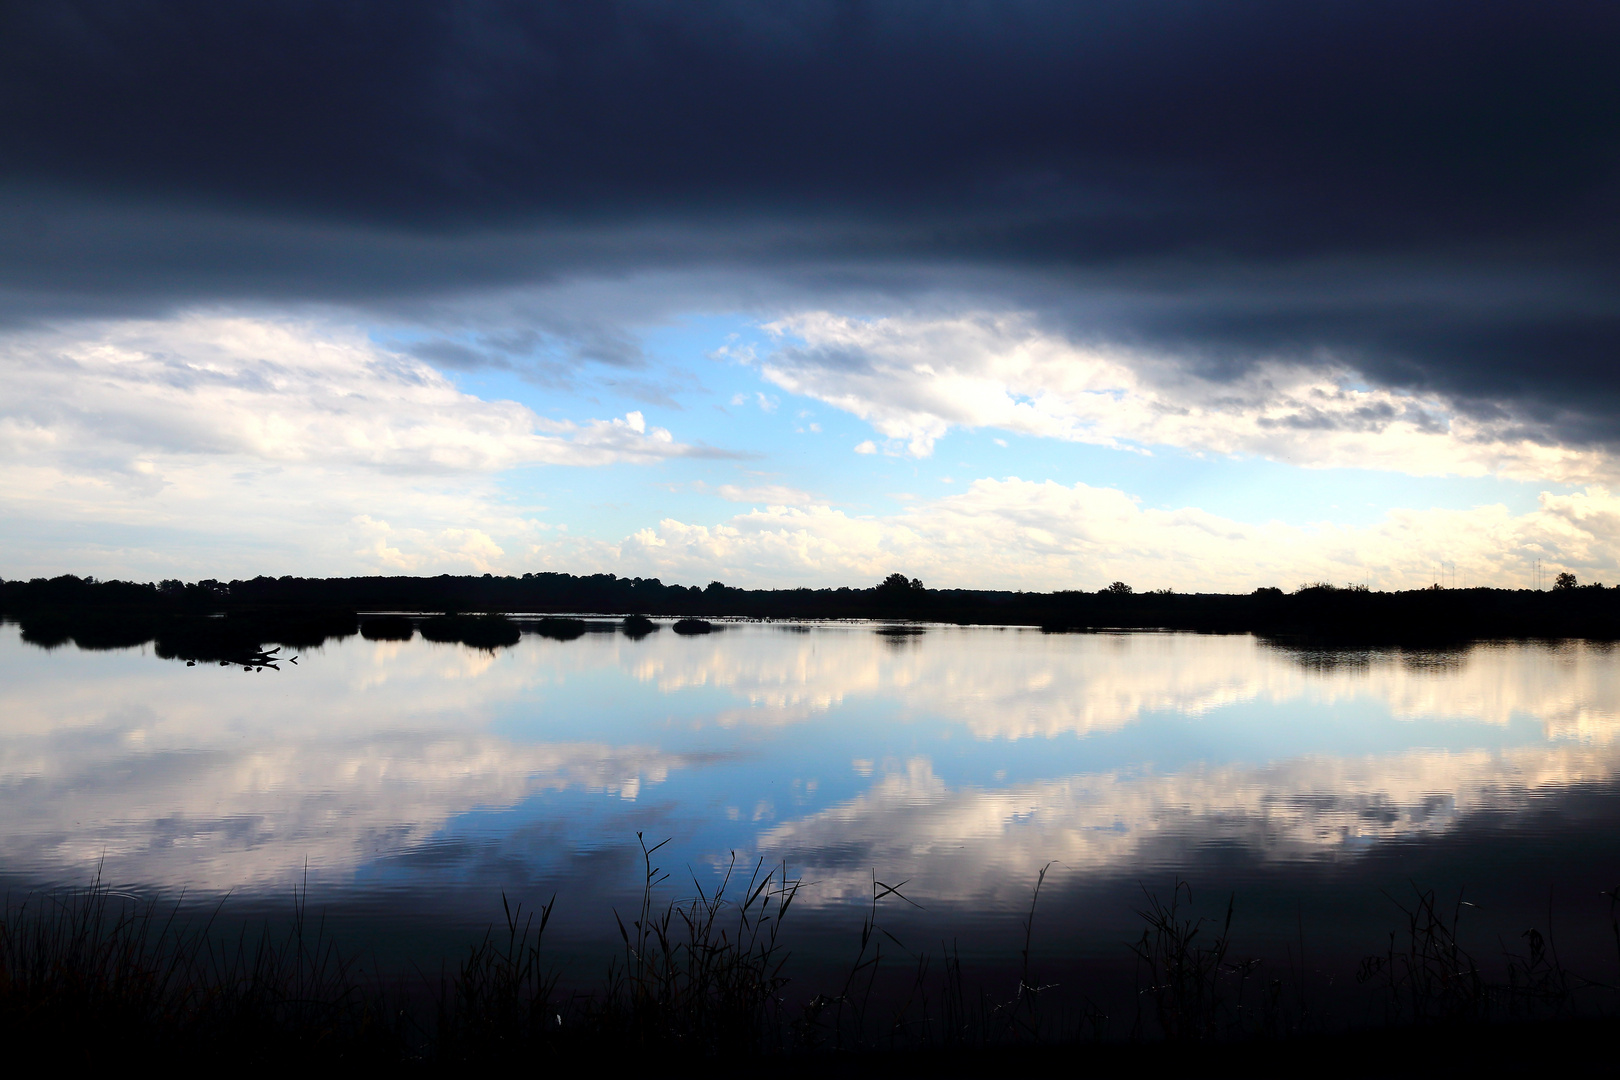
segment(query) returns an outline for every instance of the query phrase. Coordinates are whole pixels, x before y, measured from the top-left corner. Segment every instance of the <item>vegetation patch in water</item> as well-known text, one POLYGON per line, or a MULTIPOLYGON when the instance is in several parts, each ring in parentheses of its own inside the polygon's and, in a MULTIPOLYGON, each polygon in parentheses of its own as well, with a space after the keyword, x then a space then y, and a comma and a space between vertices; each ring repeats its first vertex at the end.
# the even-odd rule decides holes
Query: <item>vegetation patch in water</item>
POLYGON ((633 614, 623 619, 620 625, 621 630, 625 635, 634 639, 643 638, 660 629, 659 624, 643 615, 633 614))
POLYGON ((533 631, 543 637, 561 641, 575 640, 587 633, 587 624, 583 619, 562 617, 545 617, 533 624, 533 631))
POLYGON ((690 618, 686 618, 675 621, 672 628, 675 633, 683 635, 699 635, 713 633, 716 629, 714 624, 704 619, 690 618))
POLYGON ((365 619, 361 625, 361 635, 369 640, 396 641, 408 641, 414 639, 415 629, 412 620, 403 616, 376 616, 365 619))
POLYGON ((423 637, 429 641, 465 644, 476 648, 493 649, 517 644, 521 637, 520 629, 508 617, 499 614, 471 615, 446 614, 422 620, 420 628, 423 637))

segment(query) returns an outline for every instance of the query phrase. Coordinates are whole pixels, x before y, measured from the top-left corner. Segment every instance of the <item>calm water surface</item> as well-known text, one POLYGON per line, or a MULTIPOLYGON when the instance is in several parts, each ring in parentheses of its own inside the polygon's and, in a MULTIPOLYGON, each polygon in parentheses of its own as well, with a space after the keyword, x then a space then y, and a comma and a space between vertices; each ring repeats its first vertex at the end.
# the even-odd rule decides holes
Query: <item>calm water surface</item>
POLYGON ((961 936, 964 948, 1008 952, 1039 869, 1053 863, 1042 899, 1042 942, 1055 954, 1119 951, 1143 884, 1164 891, 1178 875, 1238 902, 1239 928, 1258 950, 1310 933, 1316 949, 1350 955, 1378 948, 1402 889, 1467 886, 1489 933, 1515 933, 1555 901, 1574 947, 1609 948, 1603 890, 1620 881, 1620 654, 1588 643, 1483 645, 1451 652, 1300 652, 1245 637, 1168 634, 1045 635, 1031 630, 933 627, 918 635, 882 636, 870 625, 731 625, 709 637, 593 633, 566 643, 533 636, 497 653, 425 642, 333 641, 280 672, 182 666, 140 651, 39 650, 0 627, 0 864, 12 890, 102 879, 131 889, 278 904, 306 880, 313 903, 374 931, 463 933, 498 914, 500 892, 532 901, 558 893, 560 933, 582 947, 612 930, 607 910, 640 888, 638 834, 672 841, 659 855, 675 886, 710 885, 730 856, 786 863, 807 883, 796 914, 807 933, 848 934, 877 878, 908 883, 892 918, 915 934, 961 936))

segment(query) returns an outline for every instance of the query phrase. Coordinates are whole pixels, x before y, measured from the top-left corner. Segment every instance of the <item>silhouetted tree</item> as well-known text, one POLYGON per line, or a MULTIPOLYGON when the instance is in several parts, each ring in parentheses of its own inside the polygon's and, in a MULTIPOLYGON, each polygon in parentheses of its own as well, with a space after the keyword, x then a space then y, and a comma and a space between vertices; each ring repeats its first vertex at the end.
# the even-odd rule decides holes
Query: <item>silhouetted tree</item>
POLYGON ((1115 595, 1129 595, 1134 592, 1133 587, 1121 581, 1115 581, 1099 592, 1106 594, 1115 595))
POLYGON ((1555 588, 1561 590, 1573 589, 1577 587, 1578 582, 1576 577, 1573 573, 1567 572, 1560 572, 1555 579, 1555 588))
POLYGON ((908 579, 904 574, 895 573, 888 576, 877 588, 889 593, 899 593, 920 592, 924 591, 924 585, 919 579, 913 578, 908 579))

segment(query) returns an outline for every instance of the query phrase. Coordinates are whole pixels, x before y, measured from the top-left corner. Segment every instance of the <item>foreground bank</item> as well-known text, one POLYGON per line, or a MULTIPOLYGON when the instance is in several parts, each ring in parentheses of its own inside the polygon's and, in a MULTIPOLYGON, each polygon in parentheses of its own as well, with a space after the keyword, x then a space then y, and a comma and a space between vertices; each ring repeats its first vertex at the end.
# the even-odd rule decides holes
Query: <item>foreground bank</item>
POLYGON ((1588 957, 1605 971, 1566 968, 1551 937, 1534 928, 1492 957, 1465 945, 1464 907, 1415 888, 1385 946, 1362 961, 1353 978, 1368 1012, 1334 1015, 1315 1005, 1303 969, 1267 968, 1232 939, 1233 897, 1211 912, 1195 914, 1190 887, 1178 882, 1167 895, 1144 894, 1140 937, 1124 946, 1134 961, 1133 986, 1072 988, 1060 1002, 1030 946, 1040 887, 1032 895, 1024 942, 1005 985, 969 985, 949 948, 936 958, 911 953, 883 929, 882 910, 899 892, 877 881, 840 976, 817 988, 796 982, 783 929, 802 883, 758 864, 691 898, 659 900, 658 846, 646 846, 646 886, 638 909, 611 912, 621 945, 595 986, 564 987, 546 951, 545 934, 556 899, 531 912, 500 898, 503 921, 439 970, 387 978, 366 970, 328 936, 303 895, 280 927, 230 927, 222 909, 202 919, 101 886, 12 899, 0 919, 0 1031, 12 1060, 123 1066, 144 1062, 404 1068, 427 1071, 479 1066, 701 1061, 707 1070, 878 1076, 900 1070, 955 1075, 1014 1066, 1291 1064, 1314 1071, 1397 1073, 1548 1063, 1578 1046, 1601 1048, 1620 1030, 1611 961, 1588 957))

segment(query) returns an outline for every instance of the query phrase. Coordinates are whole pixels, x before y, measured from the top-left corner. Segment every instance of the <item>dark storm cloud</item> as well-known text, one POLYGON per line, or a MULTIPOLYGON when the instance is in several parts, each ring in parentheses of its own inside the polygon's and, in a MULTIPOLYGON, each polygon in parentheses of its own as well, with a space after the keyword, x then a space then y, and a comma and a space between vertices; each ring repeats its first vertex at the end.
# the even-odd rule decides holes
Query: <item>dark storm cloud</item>
MULTIPOLYGON (((1608 440, 1620 435, 1620 309, 1615 204, 1620 125, 1620 10, 1598 3, 945 3, 384 3, 11 4, 0 11, 0 283, 10 317, 54 311, 110 312, 198 302, 318 300, 387 305, 603 275, 708 274, 714 304, 872 292, 903 298, 931 291, 1032 308, 1072 333, 1174 351, 1217 375, 1262 355, 1335 354, 1381 382, 1447 394, 1478 413, 1506 409, 1534 429, 1608 440)), ((630 339, 578 314, 579 356, 634 367, 630 339)))
POLYGON ((493 369, 514 371, 539 385, 558 387, 574 385, 577 372, 583 364, 592 363, 620 371, 606 380, 609 385, 624 387, 639 399, 674 405, 666 390, 648 381, 624 377, 625 370, 640 370, 647 365, 642 348, 630 335, 595 320, 563 317, 554 312, 537 316, 546 323, 545 333, 532 327, 474 334, 464 339, 437 337, 406 342, 402 349, 440 367, 466 371, 493 369))

